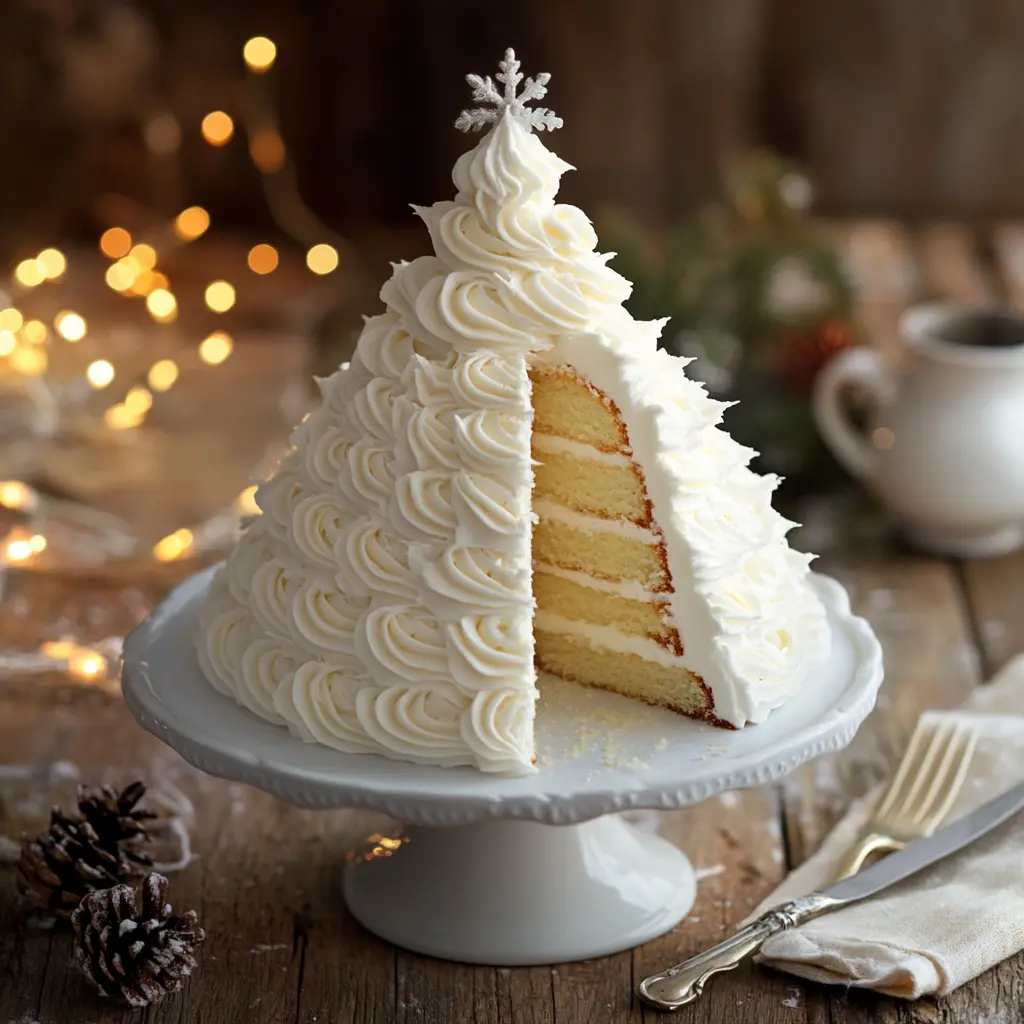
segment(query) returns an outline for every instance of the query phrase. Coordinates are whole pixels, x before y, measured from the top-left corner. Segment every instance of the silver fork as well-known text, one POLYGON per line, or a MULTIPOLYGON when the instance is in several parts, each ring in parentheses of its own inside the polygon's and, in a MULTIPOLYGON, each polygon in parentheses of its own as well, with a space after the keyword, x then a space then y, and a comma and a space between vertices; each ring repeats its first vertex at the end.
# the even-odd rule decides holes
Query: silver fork
POLYGON ((931 835, 947 816, 964 782, 978 739, 977 730, 967 723, 945 716, 926 713, 919 718, 906 752, 888 788, 876 806, 860 838, 844 862, 836 881, 856 873, 873 854, 900 850, 911 842, 931 835))

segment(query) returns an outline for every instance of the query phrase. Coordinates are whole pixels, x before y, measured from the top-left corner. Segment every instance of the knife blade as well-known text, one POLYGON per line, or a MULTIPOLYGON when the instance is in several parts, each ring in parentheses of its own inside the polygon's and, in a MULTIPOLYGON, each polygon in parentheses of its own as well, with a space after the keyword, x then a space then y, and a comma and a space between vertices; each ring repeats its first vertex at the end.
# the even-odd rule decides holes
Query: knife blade
POLYGON ((924 839, 915 842, 852 876, 802 898, 790 901, 773 908, 718 945, 666 971, 647 978, 638 987, 639 997, 651 1006, 663 1010, 674 1010, 697 999, 708 979, 716 973, 734 968, 748 956, 754 954, 769 937, 826 913, 877 894, 962 849, 1004 823, 1024 807, 1024 781, 1004 793, 924 839))
POLYGON ((822 890, 822 894, 847 903, 871 896, 958 851, 1006 821, 1024 806, 1024 781, 994 799, 937 831, 929 837, 909 844, 903 850, 885 857, 869 867, 822 890))

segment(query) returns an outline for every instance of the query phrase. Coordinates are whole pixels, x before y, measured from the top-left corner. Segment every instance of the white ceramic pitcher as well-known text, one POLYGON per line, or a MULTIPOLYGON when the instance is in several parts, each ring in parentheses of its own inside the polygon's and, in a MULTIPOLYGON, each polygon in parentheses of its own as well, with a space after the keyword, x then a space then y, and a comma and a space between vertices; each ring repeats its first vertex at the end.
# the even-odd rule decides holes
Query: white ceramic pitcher
POLYGON ((1011 313, 936 303, 911 309, 900 323, 907 354, 899 367, 891 367, 870 349, 852 349, 837 356, 820 372, 814 391, 814 414, 824 439, 839 460, 868 485, 902 522, 910 539, 919 546, 938 553, 975 558, 1003 554, 1024 545, 1024 319, 1011 313), (866 433, 853 428, 843 402, 843 389, 852 383, 862 387, 874 405, 866 433))

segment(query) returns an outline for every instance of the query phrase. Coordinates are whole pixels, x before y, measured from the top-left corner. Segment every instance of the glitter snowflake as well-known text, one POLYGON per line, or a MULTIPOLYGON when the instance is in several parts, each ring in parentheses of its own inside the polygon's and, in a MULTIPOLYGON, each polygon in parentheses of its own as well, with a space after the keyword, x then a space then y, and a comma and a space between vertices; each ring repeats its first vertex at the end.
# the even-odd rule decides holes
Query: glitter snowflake
POLYGON ((494 105, 462 111, 454 126, 463 131, 479 131, 484 125, 497 122, 506 111, 519 120, 527 129, 552 130, 562 126, 562 120, 550 109, 525 107, 529 101, 544 98, 550 76, 547 72, 540 74, 534 78, 526 78, 521 92, 517 95, 519 84, 525 79, 513 49, 509 48, 505 52, 504 58, 499 64, 500 72, 494 77, 505 87, 502 94, 490 76, 484 77, 472 74, 467 75, 467 81, 473 90, 472 97, 475 101, 494 105))

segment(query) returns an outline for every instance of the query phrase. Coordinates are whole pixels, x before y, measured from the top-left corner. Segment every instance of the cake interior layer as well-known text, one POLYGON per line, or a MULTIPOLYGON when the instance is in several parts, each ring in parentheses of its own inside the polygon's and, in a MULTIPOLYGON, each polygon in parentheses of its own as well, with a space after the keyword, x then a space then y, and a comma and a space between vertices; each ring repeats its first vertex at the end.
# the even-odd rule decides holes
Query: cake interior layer
POLYGON ((644 702, 661 706, 695 717, 704 717, 709 709, 706 695, 697 677, 683 666, 668 668, 634 654, 615 652, 593 646, 584 638, 538 630, 535 635, 537 665, 542 670, 575 682, 617 692, 644 702))
POLYGON ((567 368, 536 368, 531 373, 533 384, 534 509, 538 518, 533 533, 533 587, 537 605, 535 655, 538 668, 569 680, 605 689, 694 716, 707 717, 710 707, 699 679, 679 660, 683 649, 678 627, 666 614, 671 584, 662 539, 654 524, 641 467, 633 463, 627 431, 613 403, 567 368), (573 579, 560 574, 569 569, 573 579))
POLYGON ((535 468, 534 493, 539 497, 550 499, 582 512, 609 518, 619 518, 642 524, 650 520, 643 481, 637 470, 631 464, 615 465, 595 459, 589 459, 567 451, 552 451, 535 444, 534 452, 535 468))
POLYGON ((608 532, 591 532, 578 529, 562 521, 541 516, 533 531, 533 560, 593 575, 601 579, 612 581, 628 580, 638 582, 651 591, 666 591, 669 583, 659 547, 645 540, 608 532))
POLYGON ((599 626, 613 627, 624 633, 647 637, 666 645, 673 643, 675 631, 668 626, 661 613, 659 604, 649 601, 639 601, 572 581, 537 568, 533 577, 534 594, 540 611, 552 611, 562 617, 599 626))
POLYGON ((532 401, 534 414, 533 428, 536 433, 557 435, 590 444, 605 451, 618 451, 627 445, 625 429, 598 392, 572 373, 554 368, 535 368, 529 372, 533 385, 532 401))

